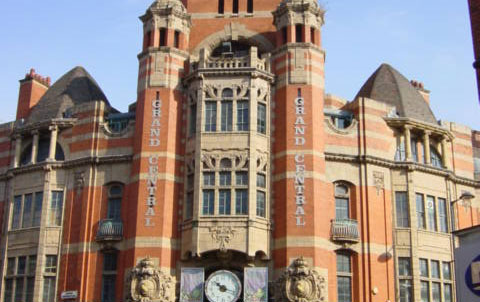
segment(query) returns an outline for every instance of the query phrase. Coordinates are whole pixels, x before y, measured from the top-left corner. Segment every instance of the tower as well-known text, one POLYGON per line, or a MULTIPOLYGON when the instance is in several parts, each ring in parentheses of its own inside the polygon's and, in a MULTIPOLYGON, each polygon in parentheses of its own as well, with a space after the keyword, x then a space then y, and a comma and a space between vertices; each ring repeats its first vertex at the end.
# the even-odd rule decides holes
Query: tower
POLYGON ((272 155, 274 168, 272 173, 274 206, 274 259, 275 269, 279 272, 289 266, 293 260, 301 256, 322 273, 322 268, 328 268, 332 260, 331 253, 318 244, 329 237, 329 216, 332 211, 324 198, 327 187, 325 183, 325 167, 323 131, 324 69, 323 71, 325 57, 320 42, 320 31, 323 24, 323 12, 316 1, 285 0, 281 2, 273 13, 276 30, 276 42, 277 47, 272 56, 273 68, 276 78, 275 90, 274 127, 272 155))
POLYGON ((180 82, 184 68, 184 63, 188 56, 186 51, 191 20, 180 0, 158 0, 153 3, 141 18, 144 25, 144 35, 143 50, 139 55, 138 96, 136 110, 136 123, 131 180, 129 187, 129 199, 125 239, 137 242, 125 252, 125 266, 132 268, 142 259, 150 257, 154 264, 169 275, 174 268, 177 250, 175 243, 178 235, 177 231, 178 203, 181 198, 183 154, 182 140, 184 136, 182 119, 184 99, 180 82))

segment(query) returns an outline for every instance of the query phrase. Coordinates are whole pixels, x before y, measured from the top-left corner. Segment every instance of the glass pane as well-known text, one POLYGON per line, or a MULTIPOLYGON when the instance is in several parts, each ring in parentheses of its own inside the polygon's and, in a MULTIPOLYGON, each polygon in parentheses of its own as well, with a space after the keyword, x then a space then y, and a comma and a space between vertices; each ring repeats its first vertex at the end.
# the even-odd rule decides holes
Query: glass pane
POLYGON ((248 131, 249 129, 249 105, 247 101, 241 101, 237 102, 237 130, 240 131, 248 131))
POLYGON ((336 257, 337 261, 337 272, 350 273, 351 271, 351 256, 348 254, 342 253, 338 253, 336 257))
POLYGON ((424 194, 416 194, 416 206, 417 216, 418 228, 421 229, 426 229, 425 212, 424 194))
POLYGON ((122 186, 120 185, 112 185, 110 188, 110 189, 109 193, 111 197, 116 196, 121 196, 122 194, 122 186))
POLYGON ((57 269, 57 256, 55 255, 48 255, 46 256, 45 273, 56 273, 57 269))
POLYGON ((41 302, 54 302, 55 300, 55 277, 45 277, 44 280, 43 297, 43 301, 41 302))
POLYGON ((30 277, 28 278, 27 279, 26 293, 25 300, 27 302, 33 302, 34 291, 35 279, 32 277, 30 277))
POLYGON ((428 277, 428 260, 426 259, 421 259, 419 260, 420 268, 420 276, 424 277, 428 277))
POLYGON ((397 227, 409 227, 409 220, 408 203, 407 196, 406 192, 396 192, 396 209, 397 227))
POLYGON ((231 184, 231 172, 221 172, 220 175, 220 186, 230 186, 231 184))
POLYGON ((239 215, 246 215, 248 214, 247 209, 248 211, 248 190, 236 190, 236 214, 239 215))
POLYGON ((207 186, 215 186, 215 173, 213 172, 205 172, 204 174, 203 172, 204 181, 204 185, 207 186))
POLYGON ((42 207, 43 199, 43 192, 39 192, 35 193, 35 204, 34 209, 33 226, 40 226, 41 220, 42 207))
POLYGON ((402 257, 401 256, 398 260, 399 271, 399 275, 402 276, 411 276, 411 265, 410 258, 402 257))
POLYGON ((431 196, 427 196, 427 204, 428 222, 429 230, 433 231, 437 231, 436 213, 435 202, 435 198, 431 196))
POLYGON ((263 104, 258 104, 257 120, 257 132, 264 134, 266 134, 266 106, 263 104))
POLYGON ((222 215, 230 215, 231 213, 231 194, 230 190, 220 190, 219 195, 219 214, 222 215))
POLYGON ((443 279, 447 280, 451 280, 452 279, 451 270, 451 266, 449 262, 444 262, 442 263, 443 269, 443 279))
POLYGON ((63 209, 63 192, 61 191, 52 191, 51 196, 49 223, 49 225, 56 226, 61 226, 61 221, 63 209))
POLYGON ((336 219, 348 219, 349 217, 349 200, 344 198, 337 198, 335 199, 336 213, 336 219))
POLYGON ((208 132, 215 132, 216 130, 216 102, 206 102, 205 105, 205 131, 208 132))
POLYGON ((233 111, 232 102, 222 102, 221 105, 221 131, 232 131, 233 117, 233 111))
POLYGON ((422 281, 421 284, 421 302, 430 302, 429 282, 422 281))
POLYGON ((16 258, 12 257, 7 259, 7 275, 13 275, 15 274, 15 270, 16 258))
POLYGON ((440 272, 439 261, 436 261, 432 260, 431 263, 431 277, 434 278, 440 279, 440 272))
POLYGON ((400 280, 400 302, 411 302, 413 301, 412 292, 412 287, 411 280, 400 280))
POLYGON ((22 256, 18 258, 17 269, 17 275, 24 275, 26 272, 26 257, 24 256, 22 256))
POLYGON ((24 198, 23 214, 22 221, 22 228, 28 228, 32 226, 32 207, 33 195, 31 194, 26 194, 24 198))
POLYGON ((348 188, 345 186, 341 185, 337 185, 336 187, 335 185, 335 194, 338 195, 347 195, 348 193, 348 188))
POLYGON ((29 256, 28 261, 28 274, 30 275, 34 275, 36 271, 36 259, 37 259, 36 255, 31 255, 33 256, 29 256))
POLYGON ((248 184, 248 173, 246 172, 237 172, 236 175, 236 185, 243 186, 249 185, 248 184))
POLYGON ((441 302, 441 287, 440 283, 432 283, 432 301, 435 302, 441 302))
POLYGON ((203 215, 213 215, 214 213, 214 191, 212 190, 204 190, 203 193, 203 215))
POLYGON ((190 108, 190 115, 189 128, 189 132, 190 136, 195 135, 196 133, 196 129, 197 117, 196 119, 197 111, 197 106, 195 105, 191 105, 190 108))
POLYGON ((352 292, 351 285, 351 277, 339 276, 337 278, 337 289, 338 301, 341 302, 350 302, 352 301, 351 292, 352 292))
POLYGON ((451 302, 453 301, 452 296, 452 286, 449 284, 444 284, 444 302, 451 302))
POLYGON ((263 174, 257 174, 257 187, 262 188, 266 188, 266 176, 263 174))
POLYGON ((8 279, 6 280, 5 281, 4 298, 4 302, 12 302, 13 294, 13 279, 8 279))
POLYGON ((117 267, 117 253, 105 253, 104 256, 104 262, 103 271, 105 272, 116 271, 117 267))
POLYGON ((115 302, 115 288, 116 276, 114 275, 105 275, 103 276, 102 285, 102 302, 115 302))
POLYGON ((121 198, 109 198, 108 203, 107 218, 110 219, 117 220, 117 221, 121 220, 121 198))
POLYGON ((441 198, 439 198, 438 201, 438 211, 440 227, 440 231, 445 233, 448 232, 448 222, 446 204, 446 200, 441 198))
POLYGON ((13 207, 12 218, 12 222, 11 229, 14 230, 19 228, 20 226, 20 220, 22 196, 15 196, 14 198, 13 207))
POLYGON ((18 278, 16 279, 15 294, 15 302, 24 300, 23 299, 24 285, 24 278, 18 278))
POLYGON ((257 191, 257 200, 256 211, 256 215, 260 217, 266 217, 266 196, 265 192, 259 191, 257 191))

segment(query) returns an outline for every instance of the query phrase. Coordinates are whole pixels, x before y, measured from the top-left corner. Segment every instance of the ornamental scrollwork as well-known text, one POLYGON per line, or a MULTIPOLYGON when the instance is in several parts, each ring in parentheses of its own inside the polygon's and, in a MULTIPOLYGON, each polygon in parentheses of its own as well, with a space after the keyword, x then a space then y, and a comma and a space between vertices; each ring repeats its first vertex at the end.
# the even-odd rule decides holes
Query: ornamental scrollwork
POLYGON ((235 233, 235 229, 234 231, 231 227, 213 227, 209 229, 213 240, 215 240, 219 245, 219 250, 222 251, 227 251, 227 246, 233 238, 235 233))
POLYGON ((315 270, 309 267, 306 261, 302 257, 295 260, 292 265, 276 282, 276 301, 281 302, 325 302, 326 286, 326 280, 315 270))
POLYGON ((175 281, 171 276, 167 276, 156 267, 150 258, 146 258, 141 261, 130 273, 127 280, 128 291, 127 302, 175 302, 175 281))

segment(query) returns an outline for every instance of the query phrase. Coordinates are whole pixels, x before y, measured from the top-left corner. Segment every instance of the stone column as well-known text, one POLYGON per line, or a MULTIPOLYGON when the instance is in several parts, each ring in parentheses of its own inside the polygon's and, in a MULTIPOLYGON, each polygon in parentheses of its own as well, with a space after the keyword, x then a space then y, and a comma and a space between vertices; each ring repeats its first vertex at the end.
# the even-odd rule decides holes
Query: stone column
POLYGON ((411 127, 409 126, 405 126, 404 133, 405 141, 406 161, 412 161, 412 157, 411 142, 411 127))
POLYGON ((48 129, 51 131, 50 142, 49 151, 49 155, 47 161, 55 161, 56 148, 58 131, 58 127, 54 125, 55 126, 52 126, 48 129))
POLYGON ((19 167, 20 163, 21 152, 22 140, 22 136, 19 134, 18 134, 14 137, 15 141, 15 156, 14 160, 13 165, 14 168, 19 167))
POLYGON ((31 163, 34 164, 37 162, 38 149, 39 141, 39 133, 36 129, 35 131, 32 131, 33 139, 32 148, 31 159, 31 163))
POLYGON ((429 137, 431 133, 430 131, 424 131, 424 137, 423 135, 424 144, 425 160, 425 164, 429 165, 431 164, 430 147, 430 139, 429 137))

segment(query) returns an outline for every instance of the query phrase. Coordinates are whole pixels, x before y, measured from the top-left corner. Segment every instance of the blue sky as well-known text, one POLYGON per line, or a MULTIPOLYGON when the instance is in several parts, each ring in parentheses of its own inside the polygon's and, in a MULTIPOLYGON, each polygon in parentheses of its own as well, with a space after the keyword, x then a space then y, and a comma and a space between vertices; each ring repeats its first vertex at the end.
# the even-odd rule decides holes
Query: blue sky
MULTIPOLYGON (((472 41, 469 22, 467 0, 370 0, 366 1, 350 0, 321 0, 326 10, 326 23, 323 29, 323 44, 327 53, 326 74, 326 92, 351 100, 363 84, 381 63, 388 62, 408 78, 424 82, 427 89, 431 90, 431 104, 437 119, 455 121, 480 130, 479 106, 474 71, 472 67, 473 57, 472 41)), ((15 116, 19 85, 18 81, 33 66, 40 75, 51 76, 54 81, 76 65, 83 65, 98 82, 113 105, 123 111, 136 99, 137 58, 141 45, 141 23, 138 18, 153 0, 89 0, 75 1, 42 0, 2 0, 3 13, 0 22, 1 45, 0 50, 0 91, 3 105, 0 114, 0 122, 12 121, 15 116)))

